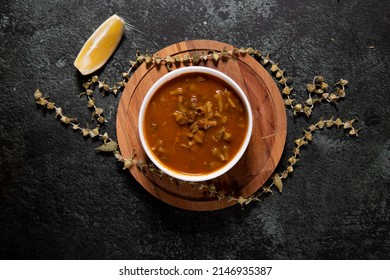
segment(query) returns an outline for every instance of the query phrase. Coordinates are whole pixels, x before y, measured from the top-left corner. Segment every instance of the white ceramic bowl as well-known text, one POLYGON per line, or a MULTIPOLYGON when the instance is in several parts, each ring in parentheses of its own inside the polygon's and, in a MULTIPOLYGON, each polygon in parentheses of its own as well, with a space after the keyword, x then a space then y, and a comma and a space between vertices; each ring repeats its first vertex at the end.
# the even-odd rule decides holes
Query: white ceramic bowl
POLYGON ((148 157, 160 170, 173 177, 181 180, 193 182, 205 181, 213 179, 222 175, 232 168, 240 159, 244 153, 249 143, 252 134, 253 120, 252 111, 248 100, 245 94, 238 84, 235 81, 225 74, 217 70, 211 68, 200 66, 189 66, 181 68, 172 71, 163 76, 153 84, 146 94, 142 102, 139 113, 138 126, 138 130, 142 146, 148 157), (144 134, 144 120, 146 108, 152 97, 155 93, 162 85, 179 76, 188 73, 202 73, 212 75, 224 81, 238 94, 244 105, 247 113, 248 124, 245 138, 241 147, 234 157, 226 164, 222 167, 210 173, 199 175, 198 174, 194 175, 179 172, 166 167, 158 159, 152 152, 149 147, 144 134))

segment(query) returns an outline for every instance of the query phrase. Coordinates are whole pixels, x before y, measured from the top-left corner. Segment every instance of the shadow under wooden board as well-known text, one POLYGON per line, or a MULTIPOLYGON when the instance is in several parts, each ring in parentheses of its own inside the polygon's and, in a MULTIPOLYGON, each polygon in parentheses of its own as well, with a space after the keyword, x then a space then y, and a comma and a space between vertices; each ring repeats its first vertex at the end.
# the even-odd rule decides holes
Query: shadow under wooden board
MULTIPOLYGON (((214 68, 226 74, 236 81, 246 94, 252 107, 253 119, 253 132, 251 140, 247 149, 240 161, 227 173, 207 183, 214 183, 218 191, 223 191, 229 195, 234 191, 235 196, 248 197, 261 187, 273 173, 279 161, 285 145, 287 123, 284 103, 279 90, 270 74, 250 55, 240 55, 236 58, 230 57, 217 63, 210 59, 206 62, 201 61, 197 66, 214 68)), ((143 98, 151 86, 161 77, 169 71, 163 63, 158 66, 143 63, 132 75, 120 99, 117 116, 117 134, 120 151, 124 157, 131 157, 135 149, 136 159, 147 163, 151 162, 147 157, 141 146, 138 131, 138 114, 143 98)), ((203 211, 221 209, 235 204, 235 201, 219 200, 216 196, 211 196, 204 190, 176 180, 172 180, 167 176, 145 170, 146 174, 135 165, 130 171, 137 181, 150 193, 162 201, 177 207, 190 210, 203 211)), ((177 43, 158 51, 155 55, 160 57, 192 55, 212 50, 221 51, 225 48, 232 51, 234 46, 221 42, 206 40, 194 40, 177 43)), ((185 67, 182 62, 179 66, 173 65, 172 69, 179 67, 185 67)))

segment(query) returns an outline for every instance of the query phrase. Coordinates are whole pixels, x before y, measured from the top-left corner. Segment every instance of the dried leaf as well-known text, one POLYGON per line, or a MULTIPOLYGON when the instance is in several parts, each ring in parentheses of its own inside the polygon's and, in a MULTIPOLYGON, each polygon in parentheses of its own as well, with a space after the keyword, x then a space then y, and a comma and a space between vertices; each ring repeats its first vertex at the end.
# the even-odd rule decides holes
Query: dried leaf
POLYGON ((165 59, 165 61, 168 66, 172 65, 172 64, 174 61, 174 59, 170 56, 168 55, 165 59))
POLYGON ((227 50, 226 47, 224 47, 221 53, 222 59, 226 60, 227 59, 229 55, 227 50))
POLYGON ((36 89, 35 93, 34 91, 34 96, 36 100, 37 100, 43 97, 43 96, 40 90, 38 89, 36 89))
POLYGON ((329 96, 329 100, 332 102, 336 102, 339 98, 340 97, 335 94, 335 93, 331 93, 329 96))
POLYGON ((147 166, 148 165, 141 160, 138 160, 136 163, 140 171, 146 176, 147 172, 145 169, 147 166))
POLYGON ((133 166, 134 165, 134 161, 131 159, 126 159, 124 162, 123 170, 125 170, 133 166))
POLYGON ((299 147, 303 146, 309 143, 304 139, 306 138, 300 138, 298 139, 297 139, 293 142, 299 147))
POLYGON ((282 77, 278 82, 281 84, 288 86, 287 85, 287 78, 286 77, 282 77))
POLYGON ((102 114, 103 114, 104 110, 101 108, 96 108, 94 113, 99 116, 102 114))
POLYGON ((304 112, 307 117, 311 117, 310 116, 312 112, 312 108, 308 106, 305 105, 303 109, 304 112))
POLYGON ((323 81, 320 85, 320 86, 322 90, 326 90, 328 88, 328 84, 324 82, 323 81))
POLYGON ((322 120, 320 120, 317 124, 318 128, 321 129, 325 126, 325 122, 322 120))
POLYGON ((318 76, 317 76, 314 78, 314 82, 320 84, 323 82, 324 82, 324 77, 320 75, 318 76))
POLYGON ((200 56, 198 52, 195 52, 193 55, 193 63, 194 65, 198 65, 200 60, 200 56))
POLYGON ((309 98, 305 101, 306 105, 311 106, 314 104, 313 100, 311 97, 309 98))
POLYGON ((140 64, 142 64, 143 63, 145 58, 144 55, 139 55, 136 59, 136 61, 140 64))
POLYGON ((309 93, 312 93, 316 91, 316 87, 315 84, 308 84, 307 83, 306 88, 309 93))
POLYGON ((246 54, 246 50, 243 48, 241 48, 238 50, 240 54, 245 55, 246 54))
POLYGON ((218 191, 216 195, 218 199, 218 201, 223 200, 221 199, 225 198, 225 195, 223 191, 218 191))
POLYGON ((240 196, 239 196, 237 200, 237 201, 242 207, 245 203, 246 199, 244 197, 240 196))
POLYGON ((355 120, 356 119, 351 119, 353 120, 349 120, 344 123, 344 129, 347 129, 352 128, 352 125, 355 120))
POLYGON ((123 156, 121 155, 119 151, 115 151, 114 154, 115 157, 118 161, 122 161, 123 160, 123 156))
POLYGON ((149 55, 145 55, 145 62, 148 66, 152 61, 152 57, 149 55))
POLYGON ((298 160, 295 156, 293 156, 289 158, 288 161, 290 164, 296 164, 298 160))
POLYGON ((248 47, 246 50, 247 53, 251 55, 254 54, 255 50, 251 47, 248 47))
POLYGON ((88 128, 84 128, 81 130, 84 137, 88 136, 90 133, 90 129, 88 128))
POLYGON ((183 62, 186 66, 187 65, 190 63, 190 56, 187 54, 186 53, 183 57, 183 62))
POLYGON ((103 84, 103 89, 106 91, 110 91, 111 90, 109 85, 107 84, 103 84))
POLYGON ((343 79, 339 79, 341 80, 337 83, 336 82, 336 86, 338 84, 342 86, 343 87, 348 84, 348 80, 343 79))
POLYGON ((265 65, 265 66, 269 64, 270 62, 270 54, 267 54, 263 59, 263 65, 265 65))
POLYGON ((210 194, 216 193, 216 188, 214 184, 210 185, 208 188, 208 192, 209 190, 210 194))
POLYGON ((99 116, 97 119, 97 121, 101 124, 105 123, 106 121, 106 120, 103 116, 99 116))
POLYGON ((305 139, 310 142, 312 141, 313 137, 312 133, 309 131, 305 131, 305 139))
POLYGON ((336 91, 339 97, 340 98, 344 98, 346 95, 345 90, 341 88, 337 88, 336 91))
POLYGON ((341 128, 339 127, 343 125, 343 124, 342 120, 339 118, 337 118, 335 122, 335 123, 338 129, 339 128, 341 128))
POLYGON ((311 131, 315 131, 317 129, 316 125, 313 124, 309 126, 309 130, 311 131))
POLYGON ((95 102, 94 99, 90 98, 91 99, 88 99, 87 107, 90 108, 95 106, 95 102))
POLYGON ((99 127, 97 127, 95 128, 91 130, 90 130, 89 134, 91 138, 93 138, 99 135, 99 127))
POLYGON ((293 89, 293 87, 290 87, 286 86, 284 87, 282 92, 284 93, 282 94, 289 95, 293 89))
POLYGON ((62 117, 63 116, 62 109, 63 108, 60 107, 56 108, 56 117, 61 116, 62 117))
POLYGON ((285 170, 281 173, 281 177, 282 179, 286 179, 288 177, 289 173, 287 169, 285 170))
POLYGON ((36 100, 36 103, 42 106, 47 106, 45 105, 49 102, 44 98, 40 98, 36 100))
POLYGON ((66 124, 69 124, 70 122, 70 121, 69 117, 65 116, 61 116, 60 121, 66 124))
POLYGON ((353 128, 349 131, 349 135, 354 136, 358 136, 358 133, 359 129, 356 129, 352 127, 353 128))
POLYGON ((293 107, 294 113, 295 116, 296 114, 297 113, 302 112, 302 105, 303 104, 299 103, 297 104, 293 107))
POLYGON ((265 194, 266 193, 273 193, 273 192, 270 186, 262 186, 262 188, 265 194))
POLYGON ((127 72, 123 72, 122 74, 122 78, 125 79, 129 79, 130 77, 129 73, 127 72))
POLYGON ((216 63, 219 59, 219 53, 214 51, 212 55, 212 56, 215 62, 216 60, 216 63))
POLYGON ((332 116, 331 119, 330 118, 327 122, 326 120, 326 124, 327 128, 329 128, 333 126, 334 125, 334 121, 332 116))
POLYGON ((50 110, 53 110, 55 108, 55 104, 53 102, 49 102, 46 104, 46 108, 50 110))
POLYGON ((92 81, 87 81, 89 82, 84 82, 82 85, 82 86, 84 89, 88 89, 92 83, 90 82, 92 81))
POLYGON ((279 69, 278 65, 279 64, 276 63, 272 64, 272 65, 270 69, 271 73, 272 71, 273 73, 278 71, 279 69))
POLYGON ((283 188, 283 184, 280 176, 277 172, 273 177, 274 178, 272 178, 275 185, 281 194, 283 188))
POLYGON ((108 141, 110 142, 105 143, 100 146, 96 148, 96 150, 104 152, 112 152, 116 150, 117 150, 118 146, 117 142, 113 141, 108 141))
POLYGON ((285 70, 278 70, 275 75, 276 78, 278 79, 282 77, 283 77, 285 70))
POLYGON ((103 88, 104 84, 104 81, 98 81, 98 87, 99 89, 103 88))
POLYGON ((257 58, 261 58, 261 52, 258 50, 254 50, 253 53, 253 55, 257 58))
POLYGON ((101 136, 102 140, 106 143, 109 139, 109 136, 107 132, 106 132, 101 136))
POLYGON ((287 98, 289 99, 285 99, 284 102, 286 106, 291 106, 295 100, 296 99, 287 98))
POLYGON ((99 82, 97 81, 99 80, 97 75, 93 75, 95 76, 92 76, 91 81, 93 83, 99 82))
POLYGON ((232 54, 236 56, 240 55, 239 54, 239 51, 237 47, 236 49, 235 46, 232 51, 232 54))

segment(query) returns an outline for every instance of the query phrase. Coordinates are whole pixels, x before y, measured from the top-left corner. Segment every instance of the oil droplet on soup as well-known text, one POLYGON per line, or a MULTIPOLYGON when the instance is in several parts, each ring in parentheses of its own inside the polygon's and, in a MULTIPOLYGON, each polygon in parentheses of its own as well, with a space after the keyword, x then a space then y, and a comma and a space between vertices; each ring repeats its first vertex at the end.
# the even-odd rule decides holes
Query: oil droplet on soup
POLYGON ((147 143, 154 155, 159 159, 160 163, 170 169, 184 174, 199 175, 210 173, 221 168, 229 162, 239 150, 244 141, 248 125, 248 119, 246 110, 238 94, 224 81, 214 76, 202 73, 188 73, 175 78, 163 85, 155 92, 148 105, 145 113, 144 130, 147 143))

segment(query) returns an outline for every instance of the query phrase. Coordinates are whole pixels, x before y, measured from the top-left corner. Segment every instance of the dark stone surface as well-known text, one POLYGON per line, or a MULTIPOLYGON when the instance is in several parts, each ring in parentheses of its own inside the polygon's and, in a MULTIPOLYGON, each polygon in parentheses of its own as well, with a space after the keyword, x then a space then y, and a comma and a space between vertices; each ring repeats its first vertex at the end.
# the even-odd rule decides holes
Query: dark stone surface
MULTIPOLYGON (((0 259, 299 259, 388 259, 390 254, 390 132, 389 120, 390 2, 381 0, 326 1, 268 0, 186 1, 184 5, 177 1, 88 1, 76 0, 36 1, 17 0, 0 2, 0 77, 2 89, 0 96, 0 259), (128 30, 115 54, 98 74, 113 82, 127 68, 137 49, 155 51, 176 42, 189 39, 213 39, 244 47, 251 46, 273 54, 273 58, 293 77, 296 89, 304 90, 304 84, 318 74, 323 74, 330 84, 342 77, 350 81, 347 98, 336 108, 326 104, 316 107, 311 120, 295 118, 288 112, 288 133, 286 147, 279 169, 283 167, 293 148, 293 142, 311 122, 334 115, 344 118, 357 118, 361 132, 358 138, 352 138, 335 130, 317 133, 313 143, 302 152, 302 157, 292 177, 287 180, 283 194, 275 194, 245 208, 234 207, 219 211, 202 213, 180 210, 164 204, 147 193, 127 172, 123 172, 112 156, 99 155, 93 150, 99 143, 83 137, 54 120, 54 114, 38 109, 34 102, 33 93, 38 87, 64 109, 68 115, 76 116, 85 124, 91 119, 84 100, 79 98, 81 78, 72 64, 83 43, 99 24, 115 12, 149 36, 128 30)), ((106 128, 110 135, 115 135, 115 115, 119 98, 97 96, 97 101, 109 113, 106 128)))

